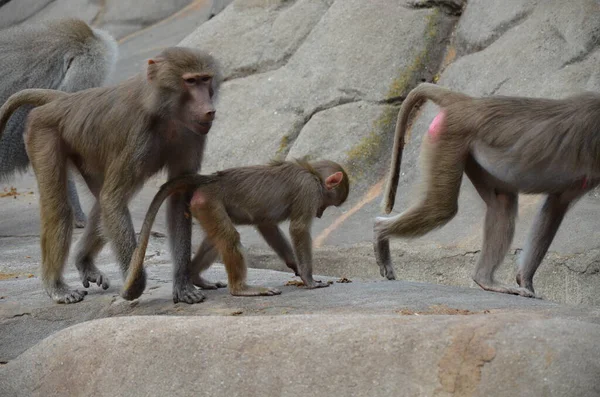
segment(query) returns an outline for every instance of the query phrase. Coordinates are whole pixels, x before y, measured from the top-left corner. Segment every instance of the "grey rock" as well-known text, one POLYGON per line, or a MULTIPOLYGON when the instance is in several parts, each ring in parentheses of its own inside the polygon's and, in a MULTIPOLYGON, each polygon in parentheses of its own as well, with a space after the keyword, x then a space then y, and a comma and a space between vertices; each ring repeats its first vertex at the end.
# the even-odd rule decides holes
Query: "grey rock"
MULTIPOLYGON (((427 52, 427 43, 450 28, 453 20, 433 10, 413 10, 400 6, 394 1, 386 1, 376 4, 359 0, 337 1, 327 8, 328 3, 298 0, 283 3, 275 2, 235 2, 183 41, 181 45, 197 46, 211 52, 224 64, 228 81, 224 86, 219 100, 217 120, 213 127, 203 168, 206 172, 233 166, 263 162, 275 157, 285 157, 309 120, 317 112, 350 102, 361 100, 378 103, 404 95, 408 82, 424 72, 415 65, 415 58, 426 57, 437 60, 435 51, 427 52), (275 39, 275 43, 271 44, 270 30, 283 32, 286 28, 293 32, 275 39), (288 29, 295 17, 308 25, 305 29, 288 29), (270 68, 286 60, 285 64, 274 70, 270 68), (254 73, 244 78, 234 78, 247 73, 254 73), (305 36, 304 40, 299 47, 297 42, 305 36), (239 69, 231 68, 231 64, 239 65, 239 69), (376 52, 377 57, 367 56, 376 52), (247 18, 242 22, 240 14, 247 18)), ((380 123, 375 135, 388 136, 389 124, 380 123)))
POLYGON ((26 23, 39 23, 43 21, 62 18, 70 17, 82 19, 91 25, 101 13, 104 7, 98 1, 90 0, 54 0, 45 8, 28 19, 26 23))
POLYGON ((12 0, 0 7, 0 29, 2 29, 18 24, 22 22, 42 9, 54 0, 22 0, 16 1, 12 0))
POLYGON ((291 395, 329 396, 336 395, 403 396, 461 395, 476 396, 596 396, 600 390, 598 379, 600 324, 529 313, 518 313, 435 315, 420 316, 384 315, 327 315, 261 316, 242 318, 210 317, 150 316, 106 319, 83 323, 54 334, 0 369, 0 392, 7 396, 97 395, 101 396, 190 395, 272 396, 291 395))

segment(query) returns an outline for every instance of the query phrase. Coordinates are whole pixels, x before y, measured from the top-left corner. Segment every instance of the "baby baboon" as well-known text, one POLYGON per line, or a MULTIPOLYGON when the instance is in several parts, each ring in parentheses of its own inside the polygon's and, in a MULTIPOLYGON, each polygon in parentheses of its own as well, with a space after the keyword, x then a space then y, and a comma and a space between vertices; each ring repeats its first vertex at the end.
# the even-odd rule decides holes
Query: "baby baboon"
MULTIPOLYGON (((77 19, 62 19, 49 22, 44 25, 19 26, 0 31, 0 104, 4 103, 11 95, 23 89, 34 88, 54 89, 69 92, 73 92, 103 85, 112 71, 116 62, 118 53, 116 41, 107 33, 90 27, 84 21, 77 19)), ((29 166, 29 159, 26 152, 23 136, 26 118, 32 106, 26 105, 18 109, 9 120, 0 142, 0 180, 8 180, 17 172, 24 172, 29 166)), ((87 218, 81 208, 75 184, 70 176, 68 182, 68 198, 75 213, 75 226, 84 228, 87 218)))
MULTIPOLYGON (((85 288, 93 281, 106 290, 109 282, 92 261, 108 239, 112 244, 125 278, 137 242, 127 204, 148 178, 165 168, 170 178, 199 171, 206 137, 215 116, 213 97, 217 92, 220 80, 218 67, 214 59, 204 52, 192 48, 172 47, 164 50, 156 58, 148 60, 147 71, 116 86, 94 88, 69 94, 60 91, 32 89, 20 91, 9 98, 0 110, 0 133, 13 112, 21 105, 28 104, 36 106, 29 114, 25 139, 27 151, 36 175, 40 193, 42 270, 42 278, 46 291, 56 302, 69 303, 82 301, 86 291, 71 290, 61 277, 69 250, 72 232, 72 211, 67 202, 67 164, 72 161, 97 199, 76 252, 76 265, 85 288)), ((205 298, 189 279, 191 220, 186 218, 185 211, 191 193, 171 195, 167 216, 172 255, 175 268, 173 291, 173 300, 195 303, 205 298)), ((138 288, 143 290, 146 277, 138 277, 138 288)))
POLYGON ((177 191, 188 192, 195 189, 191 202, 191 213, 198 220, 206 235, 191 263, 192 276, 196 285, 205 288, 226 287, 221 283, 213 284, 202 278, 201 273, 208 269, 219 253, 227 270, 229 290, 232 295, 247 296, 280 294, 279 290, 273 288, 255 287, 246 284, 246 267, 239 236, 234 225, 254 225, 277 255, 300 277, 308 288, 328 287, 327 283, 314 280, 312 274, 312 253, 310 229, 314 216, 320 218, 327 206, 341 206, 349 195, 349 182, 345 171, 339 164, 326 160, 309 162, 298 160, 294 162, 275 162, 271 164, 227 169, 211 175, 187 175, 169 181, 162 186, 152 201, 142 227, 139 244, 134 254, 122 296, 130 300, 139 297, 143 291, 135 287, 142 284, 137 281, 143 274, 143 262, 153 221, 160 206, 167 197, 177 191), (277 224, 290 219, 289 230, 294 248, 295 257, 288 241, 277 224))
POLYGON ((534 297, 533 277, 548 249, 569 206, 600 182, 600 141, 598 133, 600 126, 600 93, 584 93, 562 99, 550 99, 498 96, 482 98, 475 98, 424 82, 410 92, 400 110, 397 121, 393 154, 384 202, 385 211, 389 213, 393 206, 400 173, 400 163, 408 117, 414 106, 427 98, 442 108, 434 119, 423 143, 423 154, 426 160, 425 180, 426 184, 425 196, 415 205, 398 216, 386 218, 379 217, 374 221, 375 252, 381 275, 395 280, 389 249, 389 237, 418 237, 449 222, 458 211, 458 198, 463 172, 467 175, 486 204, 483 246, 473 278, 475 282, 485 290, 534 297), (494 274, 509 249, 514 234, 519 192, 531 194, 547 193, 547 198, 536 219, 522 254, 516 279, 519 287, 501 285, 494 280, 494 274))

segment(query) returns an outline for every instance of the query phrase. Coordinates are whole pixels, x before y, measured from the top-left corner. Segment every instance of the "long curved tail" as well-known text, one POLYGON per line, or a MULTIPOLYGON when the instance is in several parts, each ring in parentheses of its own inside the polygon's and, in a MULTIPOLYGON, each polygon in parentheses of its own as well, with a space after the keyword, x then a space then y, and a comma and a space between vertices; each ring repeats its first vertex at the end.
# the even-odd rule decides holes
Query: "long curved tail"
POLYGON ((49 89, 24 89, 10 96, 0 108, 0 137, 1 137, 8 121, 13 112, 23 105, 30 104, 36 106, 42 106, 56 99, 68 96, 69 94, 61 91, 49 89))
POLYGON ((394 138, 394 144, 392 152, 392 156, 388 178, 383 198, 382 208, 386 213, 390 213, 393 208, 395 201, 397 186, 399 181, 401 164, 403 150, 405 143, 405 136, 409 117, 412 110, 418 103, 428 99, 432 101, 442 108, 458 101, 472 99, 467 95, 453 91, 447 88, 438 86, 430 83, 421 83, 411 91, 403 102, 398 114, 394 138))
POLYGON ((138 298, 143 292, 145 285, 145 281, 143 271, 143 263, 153 223, 158 212, 162 204, 168 196, 179 191, 189 191, 200 186, 216 181, 215 176, 195 174, 189 174, 174 178, 163 184, 151 202, 143 223, 137 247, 131 259, 127 276, 121 294, 124 299, 131 300, 138 298))

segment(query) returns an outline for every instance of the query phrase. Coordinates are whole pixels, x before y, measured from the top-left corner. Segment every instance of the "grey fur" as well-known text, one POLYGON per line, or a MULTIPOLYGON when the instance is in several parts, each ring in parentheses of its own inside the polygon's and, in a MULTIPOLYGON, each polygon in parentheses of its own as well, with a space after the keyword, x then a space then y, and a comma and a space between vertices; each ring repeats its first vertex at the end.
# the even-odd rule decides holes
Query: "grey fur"
MULTIPOLYGON (((14 27, 0 31, 0 104, 4 103, 12 94, 27 88, 45 88, 73 92, 103 85, 113 71, 118 55, 117 41, 105 32, 90 27, 79 19, 62 19, 48 22, 43 25, 27 25, 14 27)), ((9 120, 6 128, 0 140, 0 181, 6 182, 13 178, 16 173, 23 173, 29 168, 29 159, 25 148, 23 135, 27 116, 33 106, 26 105, 17 110, 9 120)), ((71 175, 68 182, 69 200, 75 214, 75 222, 78 227, 83 227, 86 222, 86 217, 81 207, 75 184, 71 175)))

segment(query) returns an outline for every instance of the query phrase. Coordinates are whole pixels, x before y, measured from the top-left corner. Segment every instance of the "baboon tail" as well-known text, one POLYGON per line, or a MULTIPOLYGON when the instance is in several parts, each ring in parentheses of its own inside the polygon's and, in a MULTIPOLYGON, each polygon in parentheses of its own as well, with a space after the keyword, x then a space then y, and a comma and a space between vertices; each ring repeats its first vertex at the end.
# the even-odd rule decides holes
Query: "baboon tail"
POLYGON ((151 202, 143 223, 137 247, 131 259, 129 269, 127 275, 121 294, 124 299, 131 300, 138 298, 143 292, 145 286, 143 270, 143 264, 152 226, 159 209, 164 201, 172 194, 178 191, 188 191, 197 187, 207 184, 216 180, 214 176, 194 174, 180 176, 172 179, 163 184, 151 202))
POLYGON ((409 93, 403 102, 398 114, 394 138, 394 144, 392 152, 392 158, 386 186, 383 198, 382 208, 386 213, 390 213, 394 206, 397 187, 399 181, 401 164, 403 150, 405 143, 405 136, 409 117, 412 110, 418 103, 428 99, 432 101, 442 108, 458 101, 470 99, 468 95, 452 91, 452 90, 429 83, 421 83, 409 93))
POLYGON ((41 106, 50 102, 56 99, 70 95, 61 91, 46 89, 24 89, 10 96, 0 109, 0 137, 1 137, 8 121, 13 112, 23 105, 30 104, 36 106, 41 106))

